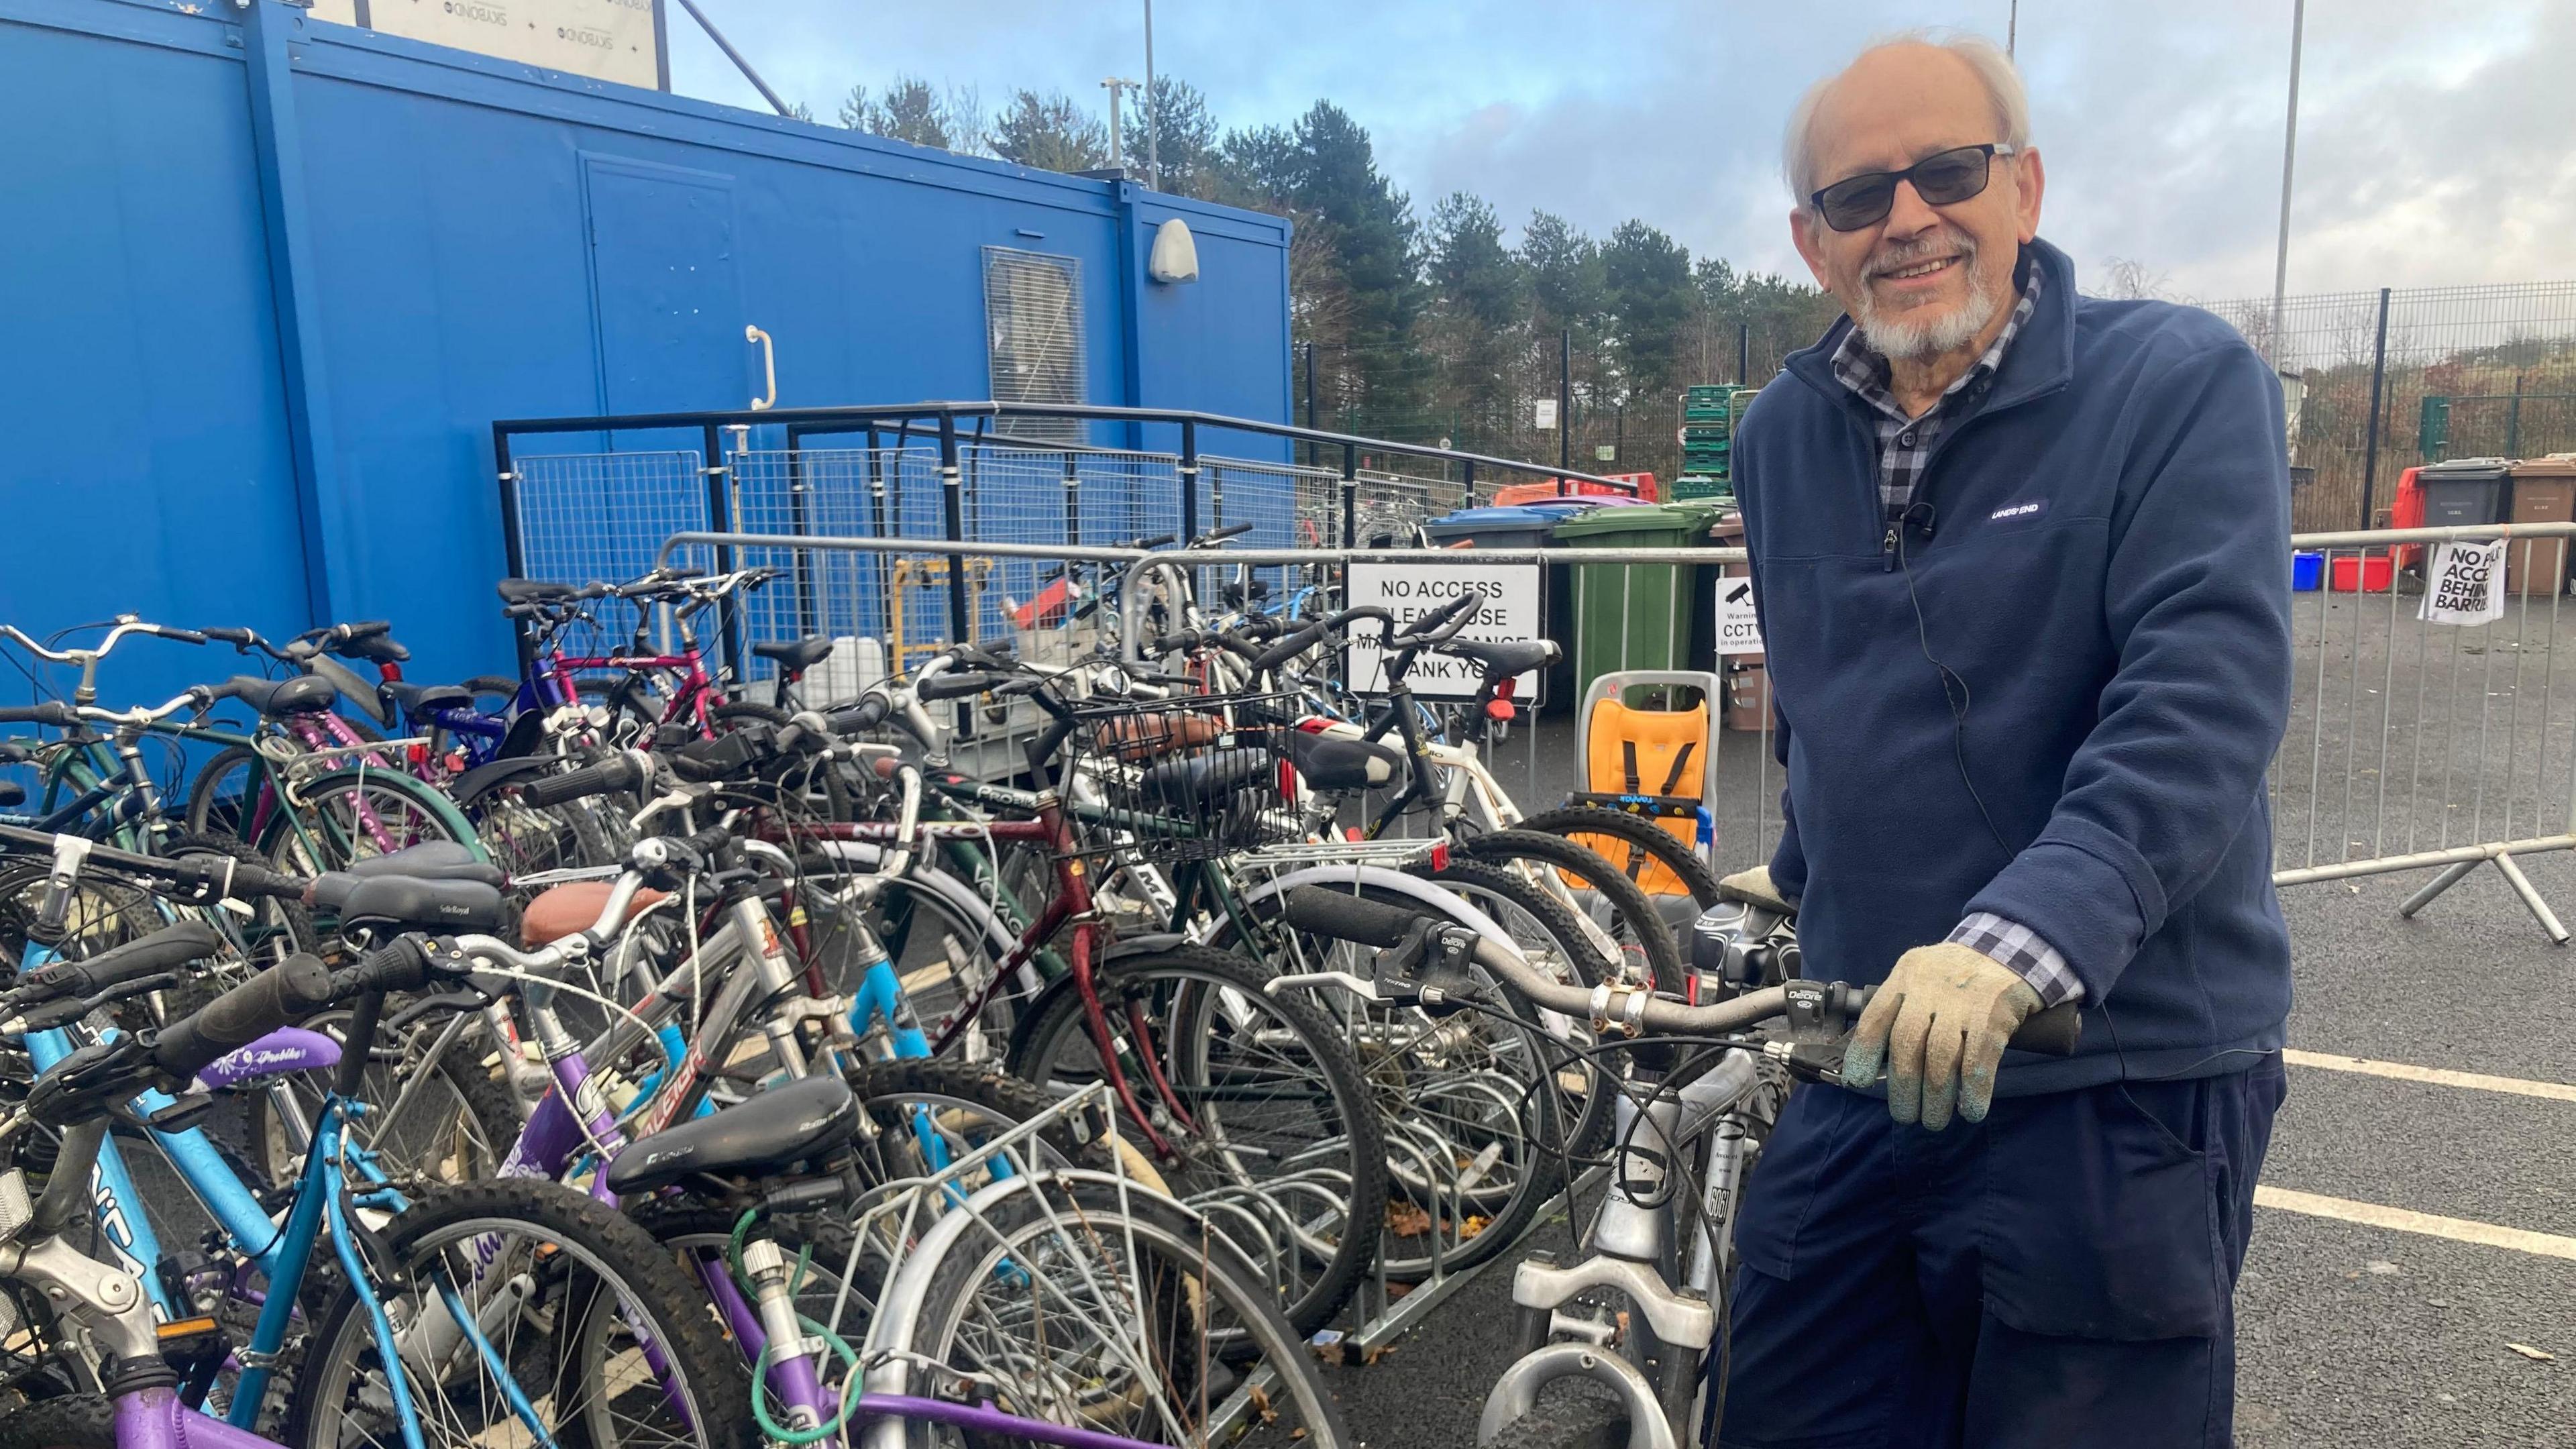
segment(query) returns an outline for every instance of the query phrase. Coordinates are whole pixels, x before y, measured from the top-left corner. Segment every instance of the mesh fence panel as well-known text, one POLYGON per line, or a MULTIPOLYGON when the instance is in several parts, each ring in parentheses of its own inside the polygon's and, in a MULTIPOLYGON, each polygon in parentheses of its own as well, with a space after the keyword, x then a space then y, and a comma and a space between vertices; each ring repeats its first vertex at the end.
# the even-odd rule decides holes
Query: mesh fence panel
MULTIPOLYGON (((675 451, 539 455, 515 459, 517 539, 524 578, 574 584, 628 581, 650 570, 663 540, 675 532, 706 529, 710 522, 710 505, 702 454, 692 449, 675 451)), ((591 612, 596 626, 569 629, 561 642, 568 653, 602 654, 631 640, 637 621, 635 605, 612 599, 597 601, 591 612)))
POLYGON ((2293 444, 2293 528, 2313 532, 2384 524, 2404 468, 2443 459, 2488 456, 2525 459, 2576 448, 2576 281, 2390 290, 2375 466, 2371 446, 2371 387, 2379 346, 2379 291, 2289 296, 2281 306, 2277 328, 2270 298, 2215 302, 2207 305, 2297 377, 2293 444))
MULTIPOLYGON (((518 532, 530 575, 574 581, 631 579, 647 571, 671 534, 720 526, 747 533, 832 538, 950 538, 938 447, 925 438, 875 446, 739 450, 725 456, 728 518, 711 519, 702 458, 695 452, 540 455, 520 462, 518 532)), ((968 640, 1013 640, 1057 653, 1089 645, 1056 627, 1070 603, 1060 564, 1044 559, 969 558, 784 547, 733 549, 733 566, 775 568, 779 580, 739 599, 735 612, 746 645, 812 636, 884 640, 890 666, 902 671, 956 638, 951 569, 962 570, 968 640)), ((1120 545, 1181 530, 1179 460, 1168 454, 969 440, 959 445, 957 536, 969 541, 1048 545, 1120 545)), ((1209 456, 1201 461, 1195 522, 1202 531, 1250 523, 1238 546, 1276 549, 1337 547, 1343 537, 1344 488, 1337 470, 1209 456)), ((1355 483, 1356 538, 1362 545, 1411 546, 1419 524, 1471 502, 1463 480, 1365 470, 1355 483)), ((1219 598, 1224 584, 1252 573, 1272 598, 1312 611, 1321 603, 1300 595, 1324 580, 1298 565, 1246 571, 1212 566, 1201 570, 1201 599, 1219 598)), ((602 609, 603 636, 623 640, 635 621, 625 605, 602 609)), ((674 557, 684 566, 715 569, 727 556, 701 546, 674 557)), ((754 678, 775 673, 769 662, 747 658, 754 678)), ((1077 569, 1071 588, 1091 588, 1091 569, 1077 569)))

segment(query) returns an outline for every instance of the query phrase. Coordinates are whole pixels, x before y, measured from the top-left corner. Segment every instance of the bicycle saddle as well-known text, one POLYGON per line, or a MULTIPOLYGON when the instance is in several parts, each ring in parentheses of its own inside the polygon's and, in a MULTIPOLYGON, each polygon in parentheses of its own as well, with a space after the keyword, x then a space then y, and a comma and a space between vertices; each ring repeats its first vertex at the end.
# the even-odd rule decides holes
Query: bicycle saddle
POLYGON ((327 712, 338 697, 336 686, 329 680, 314 675, 303 675, 281 680, 269 680, 247 675, 234 677, 215 689, 216 699, 238 699, 263 717, 276 719, 292 716, 327 712))
POLYGON ((310 903, 334 913, 343 929, 422 930, 444 933, 475 933, 501 931, 509 912, 499 888, 481 881, 421 879, 402 876, 364 876, 332 871, 315 878, 307 893, 310 903))
POLYGON ((1276 769, 1277 753, 1262 747, 1237 747, 1204 752, 1187 758, 1165 761, 1144 769, 1136 785, 1142 804, 1147 809, 1172 808, 1195 802, 1207 802, 1264 781, 1266 772, 1276 769))
POLYGON ((751 648, 755 655, 775 661, 787 672, 802 672, 823 661, 833 652, 833 641, 827 636, 809 636, 793 640, 756 643, 751 648))
POLYGON ((506 884, 506 874, 464 845, 447 841, 432 841, 356 862, 339 874, 360 878, 400 877, 429 881, 472 881, 496 887, 506 884))
POLYGON ((1312 789, 1326 793, 1398 787, 1406 777, 1406 759, 1400 751, 1375 743, 1297 731, 1288 735, 1288 753, 1296 768, 1312 789))
POLYGON ((381 691, 409 714, 419 716, 431 710, 452 709, 471 709, 474 697, 471 692, 460 686, 419 684, 407 681, 388 681, 380 686, 381 691))
POLYGON ((1485 641, 1456 638, 1439 645, 1439 652, 1475 661, 1487 677, 1513 677, 1555 662, 1562 655, 1559 647, 1552 639, 1485 641))
POLYGON ((765 1177, 781 1173, 799 1161, 830 1155, 855 1137, 858 1108, 853 1091, 837 1073, 806 1078, 771 1088, 714 1114, 669 1127, 622 1150, 606 1171, 606 1185, 620 1196, 652 1192, 699 1174, 765 1177))
MULTIPOLYGON (((527 948, 537 949, 596 924, 613 888, 613 881, 599 880, 566 883, 548 888, 529 901, 522 912, 520 939, 527 948)), ((636 891, 627 913, 627 920, 648 906, 664 898, 665 892, 647 888, 636 891)))

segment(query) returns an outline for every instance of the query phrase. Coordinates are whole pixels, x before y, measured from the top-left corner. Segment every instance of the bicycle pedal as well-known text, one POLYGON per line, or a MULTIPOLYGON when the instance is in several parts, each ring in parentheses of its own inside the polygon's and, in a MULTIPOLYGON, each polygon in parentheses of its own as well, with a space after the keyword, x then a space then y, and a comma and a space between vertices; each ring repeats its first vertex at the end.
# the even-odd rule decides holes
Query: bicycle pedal
POLYGON ((209 1315, 156 1324, 157 1346, 161 1360, 181 1379, 177 1389, 181 1402, 191 1409, 201 1408, 221 1368, 232 1356, 231 1336, 217 1318, 209 1315))
POLYGON ((214 1105, 212 1096, 204 1093, 190 1093, 151 1113, 148 1122, 154 1130, 162 1132, 176 1132, 197 1125, 214 1105))

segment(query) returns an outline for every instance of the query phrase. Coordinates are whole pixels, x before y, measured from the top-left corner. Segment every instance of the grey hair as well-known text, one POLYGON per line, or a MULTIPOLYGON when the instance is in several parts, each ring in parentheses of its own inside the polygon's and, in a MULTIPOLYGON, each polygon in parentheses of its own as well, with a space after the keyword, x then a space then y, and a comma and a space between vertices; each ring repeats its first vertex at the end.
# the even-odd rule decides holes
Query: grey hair
MULTIPOLYGON (((1853 62, 1880 50, 1901 45, 1926 45, 1962 59, 1984 87, 1994 111, 2001 143, 2017 150, 2030 145, 2030 113, 2026 89, 2013 60, 1991 40, 1971 33, 1916 29, 1876 40, 1853 57, 1853 62)), ((1811 84, 1792 111, 1784 135, 1783 170, 1799 210, 1805 210, 1818 185, 1811 130, 1822 99, 1848 66, 1811 84)))

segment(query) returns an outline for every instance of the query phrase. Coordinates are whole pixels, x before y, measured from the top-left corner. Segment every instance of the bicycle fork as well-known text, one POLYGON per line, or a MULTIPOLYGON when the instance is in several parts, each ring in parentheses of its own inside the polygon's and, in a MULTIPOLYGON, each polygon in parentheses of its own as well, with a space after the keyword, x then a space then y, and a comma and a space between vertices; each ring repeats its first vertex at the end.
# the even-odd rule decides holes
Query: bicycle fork
POLYGON ((1694 1442, 1697 1398, 1717 1324, 1708 1291, 1723 1251, 1695 1230, 1685 1244, 1674 1231, 1683 1154, 1704 1132, 1710 1138, 1701 1208, 1730 1206, 1743 1157, 1740 1124, 1729 1138, 1722 1121, 1760 1082, 1752 1055, 1733 1051, 1714 1069, 1677 1092, 1660 1092, 1641 1109, 1625 1094, 1618 1099, 1610 1187, 1588 1235, 1589 1257, 1565 1268, 1535 1253, 1516 1269, 1512 1293, 1525 1355, 1503 1372, 1486 1399, 1477 1436, 1482 1442, 1534 1407, 1546 1383, 1561 1377, 1587 1377, 1604 1384, 1626 1404, 1633 1442, 1669 1449, 1694 1442), (1606 1290, 1627 1298, 1644 1322, 1631 1325, 1628 1343, 1614 1347, 1615 1327, 1608 1321, 1561 1311, 1581 1296, 1606 1290), (1690 1270, 1683 1287, 1674 1287, 1676 1260, 1687 1249, 1690 1270))

